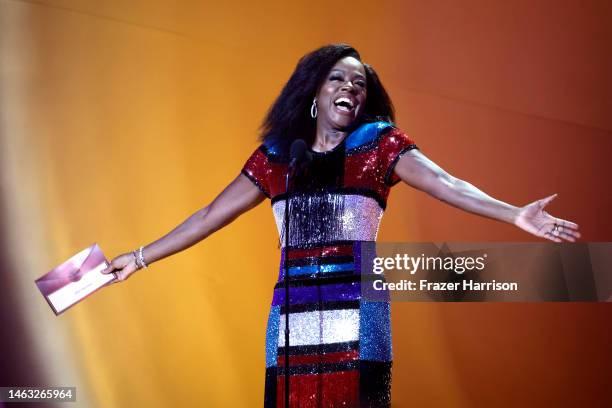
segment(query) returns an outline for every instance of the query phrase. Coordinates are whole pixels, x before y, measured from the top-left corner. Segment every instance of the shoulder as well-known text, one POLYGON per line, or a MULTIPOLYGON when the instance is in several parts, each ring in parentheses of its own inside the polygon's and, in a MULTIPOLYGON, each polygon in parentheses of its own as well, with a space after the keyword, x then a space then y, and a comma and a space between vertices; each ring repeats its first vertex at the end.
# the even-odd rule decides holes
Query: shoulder
POLYGON ((349 152, 369 150, 377 147, 386 137, 386 135, 400 131, 392 123, 384 121, 378 121, 376 122, 368 122, 362 124, 347 137, 346 147, 349 152))
POLYGON ((288 151, 287 142, 284 140, 275 140, 274 139, 265 141, 257 148, 266 158, 270 163, 284 163, 289 161, 288 156, 288 151))

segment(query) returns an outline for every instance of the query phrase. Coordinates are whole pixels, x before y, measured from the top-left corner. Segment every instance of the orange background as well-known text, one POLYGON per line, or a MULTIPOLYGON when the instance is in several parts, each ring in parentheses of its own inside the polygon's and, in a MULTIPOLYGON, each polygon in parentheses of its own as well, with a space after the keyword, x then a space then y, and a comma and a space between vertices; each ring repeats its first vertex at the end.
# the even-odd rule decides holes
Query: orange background
MULTIPOLYGON (((3 340, 1 385, 77 385, 78 407, 263 406, 265 324, 278 267, 277 235, 268 201, 197 246, 153 265, 124 283, 101 291, 60 317, 54 317, 32 281, 95 240, 109 258, 155 240, 214 198, 236 175, 257 144, 257 130, 261 120, 303 54, 325 43, 348 42, 378 71, 397 108, 398 126, 415 139, 423 153, 454 175, 468 181, 497 198, 518 205, 558 192, 548 212, 580 224, 585 241, 612 241, 610 174, 612 135, 612 7, 608 1, 400 1, 331 3, 318 1, 261 2, 0 0, 0 198, 3 340)), ((605 376, 611 364, 610 304, 473 304, 397 303, 393 305, 394 366, 393 407, 595 406, 611 399, 605 376)), ((459 211, 404 185, 394 188, 379 236, 379 241, 537 241, 517 228, 459 211)))

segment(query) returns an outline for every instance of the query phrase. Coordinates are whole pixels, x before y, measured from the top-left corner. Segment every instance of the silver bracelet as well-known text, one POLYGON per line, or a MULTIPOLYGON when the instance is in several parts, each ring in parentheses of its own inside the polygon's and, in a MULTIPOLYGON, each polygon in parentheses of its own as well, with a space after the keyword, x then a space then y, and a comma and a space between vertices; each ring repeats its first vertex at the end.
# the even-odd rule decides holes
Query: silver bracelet
POLYGON ((132 253, 133 257, 134 255, 134 260, 138 269, 142 269, 142 265, 141 265, 136 251, 135 249, 132 253))
POLYGON ((141 264, 144 268, 148 268, 148 266, 146 263, 144 259, 143 252, 143 247, 142 245, 139 249, 138 257, 141 264))

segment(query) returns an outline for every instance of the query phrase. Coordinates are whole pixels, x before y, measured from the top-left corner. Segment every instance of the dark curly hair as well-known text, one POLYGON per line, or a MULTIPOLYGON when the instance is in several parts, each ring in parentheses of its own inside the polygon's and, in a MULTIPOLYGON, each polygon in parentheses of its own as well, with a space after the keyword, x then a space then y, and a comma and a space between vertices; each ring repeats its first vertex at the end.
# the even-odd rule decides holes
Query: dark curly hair
MULTIPOLYGON (((285 153, 293 141, 300 138, 305 140, 309 146, 313 144, 316 134, 316 122, 310 115, 310 108, 314 97, 329 72, 338 60, 349 56, 355 58, 363 63, 357 50, 346 44, 330 44, 322 47, 303 56, 299 61, 294 71, 278 97, 270 108, 261 126, 260 138, 263 142, 277 145, 285 153)), ((365 109, 356 126, 364 122, 370 122, 382 120, 393 123, 395 119, 393 105, 375 70, 369 64, 363 64, 366 72, 367 93, 365 109)))

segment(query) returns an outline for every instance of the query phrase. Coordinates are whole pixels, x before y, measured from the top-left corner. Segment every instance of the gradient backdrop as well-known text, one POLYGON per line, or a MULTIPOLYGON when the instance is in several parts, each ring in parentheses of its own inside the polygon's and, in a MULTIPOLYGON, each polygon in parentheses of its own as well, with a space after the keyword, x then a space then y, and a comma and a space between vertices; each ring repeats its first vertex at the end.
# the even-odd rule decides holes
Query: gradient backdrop
MULTIPOLYGON (((548 212, 580 224, 585 241, 612 241, 610 178, 612 145, 612 7, 610 1, 377 1, 324 2, 315 0, 263 2, 0 0, 0 210, 2 343, 0 385, 77 385, 78 407, 254 407, 263 405, 265 325, 278 268, 277 235, 268 201, 198 245, 141 271, 123 284, 104 289, 60 317, 55 317, 33 283, 34 279, 95 241, 109 258, 155 240, 210 201, 233 179, 256 146, 259 123, 303 54, 328 42, 349 42, 377 69, 397 108, 398 125, 414 138, 424 153, 454 175, 467 180, 496 197, 519 206, 557 192, 548 212)), ((612 363, 612 309, 609 304, 469 304, 399 303, 393 305, 394 354, 393 407, 428 407, 603 406, 612 401, 606 376, 612 363)), ((402 184, 393 190, 379 236, 381 241, 537 241, 514 227, 458 211, 402 184)))

